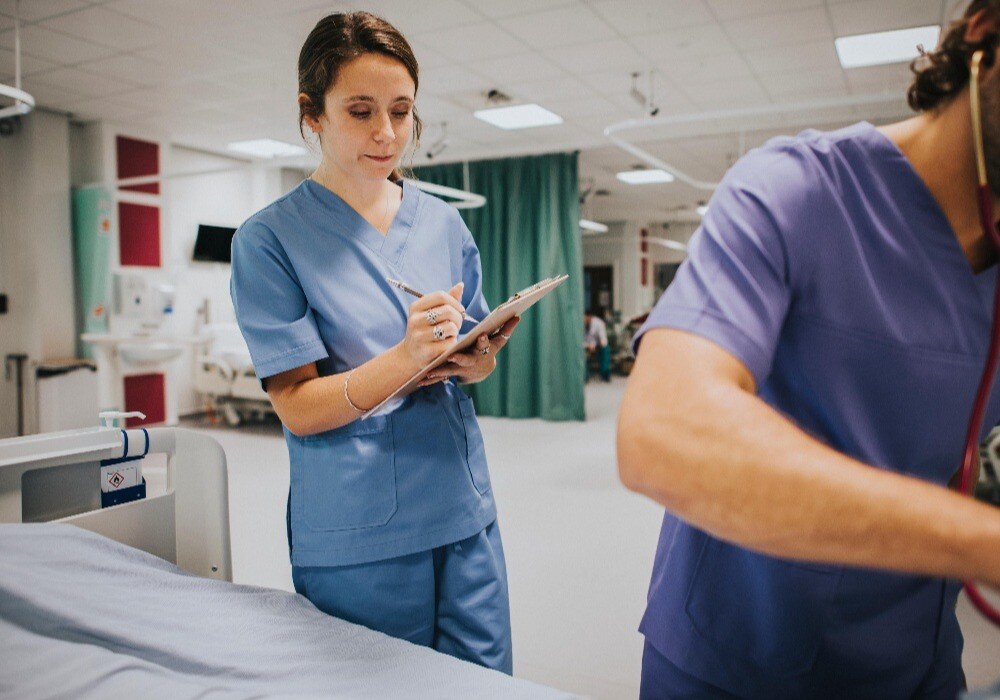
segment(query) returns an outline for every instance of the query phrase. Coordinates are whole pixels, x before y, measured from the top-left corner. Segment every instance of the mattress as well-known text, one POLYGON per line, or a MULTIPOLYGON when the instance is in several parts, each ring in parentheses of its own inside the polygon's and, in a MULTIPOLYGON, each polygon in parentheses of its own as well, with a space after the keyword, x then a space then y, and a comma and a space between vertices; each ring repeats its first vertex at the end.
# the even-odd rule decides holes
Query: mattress
POLYGON ((495 672, 324 614, 299 594, 196 577, 161 559, 93 533, 65 524, 6 524, 0 528, 0 698, 207 698, 217 699, 277 697, 284 698, 518 698, 546 700, 573 696, 495 672))

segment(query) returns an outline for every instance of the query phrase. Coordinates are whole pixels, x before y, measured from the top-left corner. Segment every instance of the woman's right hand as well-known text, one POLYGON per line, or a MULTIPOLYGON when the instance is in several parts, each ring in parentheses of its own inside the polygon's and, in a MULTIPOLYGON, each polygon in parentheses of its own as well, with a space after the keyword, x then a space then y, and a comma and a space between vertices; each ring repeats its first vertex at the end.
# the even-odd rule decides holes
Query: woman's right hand
POLYGON ((457 337, 463 321, 464 307, 459 303, 465 283, 460 283, 447 292, 440 291, 428 294, 418 299, 410 306, 406 334, 402 343, 403 347, 412 360, 421 368, 457 343, 457 337))

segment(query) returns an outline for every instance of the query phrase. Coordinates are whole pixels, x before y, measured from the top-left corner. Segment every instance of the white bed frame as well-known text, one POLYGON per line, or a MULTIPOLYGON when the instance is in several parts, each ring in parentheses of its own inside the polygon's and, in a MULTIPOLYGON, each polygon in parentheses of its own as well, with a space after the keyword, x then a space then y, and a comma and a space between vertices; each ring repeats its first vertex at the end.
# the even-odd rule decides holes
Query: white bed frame
POLYGON ((45 522, 70 523, 163 558, 196 575, 223 580, 232 581, 228 502, 227 461, 222 447, 209 436, 178 428, 127 429, 103 427, 0 440, 0 523, 45 522), (167 456, 166 491, 124 504, 101 509, 100 461, 144 454, 163 454, 167 456))

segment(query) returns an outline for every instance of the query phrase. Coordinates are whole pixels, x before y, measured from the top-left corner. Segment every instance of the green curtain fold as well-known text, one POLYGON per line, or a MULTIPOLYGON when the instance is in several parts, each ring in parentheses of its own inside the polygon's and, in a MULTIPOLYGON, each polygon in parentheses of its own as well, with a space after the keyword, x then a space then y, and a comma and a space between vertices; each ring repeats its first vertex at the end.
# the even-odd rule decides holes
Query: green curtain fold
MULTIPOLYGON (((497 370, 484 382, 466 387, 481 415, 522 418, 539 417, 548 420, 584 420, 584 360, 582 349, 583 292, 582 287, 582 244, 579 230, 578 153, 570 153, 472 162, 468 163, 469 189, 488 198, 485 207, 460 211, 479 248, 483 270, 483 292, 492 308, 515 292, 541 279, 566 273, 569 280, 525 314, 509 344, 499 355, 497 370)), ((415 178, 426 182, 464 189, 463 163, 417 168, 415 178)))

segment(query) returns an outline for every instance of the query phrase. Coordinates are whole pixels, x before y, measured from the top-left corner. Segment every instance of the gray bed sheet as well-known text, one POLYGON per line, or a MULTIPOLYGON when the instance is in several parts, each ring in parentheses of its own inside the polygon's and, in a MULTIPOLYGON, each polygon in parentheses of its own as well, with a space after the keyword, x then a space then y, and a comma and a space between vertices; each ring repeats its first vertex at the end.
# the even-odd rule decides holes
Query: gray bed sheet
POLYGON ((160 558, 64 523, 0 525, 0 698, 193 698, 216 699, 277 697, 288 698, 523 698, 545 700, 575 696, 500 674, 326 615, 300 596, 282 591, 216 581, 190 575, 160 558))

